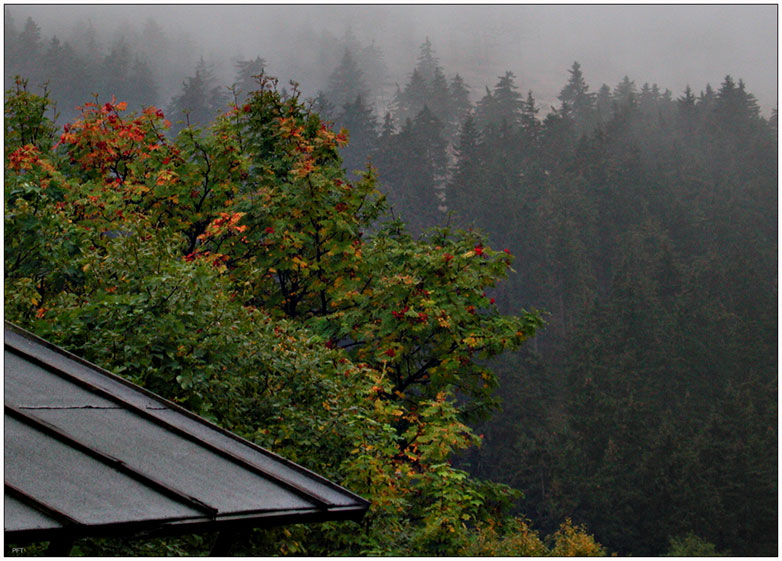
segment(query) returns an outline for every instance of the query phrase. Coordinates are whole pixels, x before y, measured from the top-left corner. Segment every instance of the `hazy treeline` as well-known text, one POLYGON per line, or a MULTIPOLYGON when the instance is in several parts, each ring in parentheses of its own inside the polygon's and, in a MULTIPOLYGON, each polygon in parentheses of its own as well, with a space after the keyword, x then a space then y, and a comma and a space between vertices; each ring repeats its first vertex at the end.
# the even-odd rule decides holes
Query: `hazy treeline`
MULTIPOLYGON (((425 40, 405 82, 389 90, 381 52, 348 36, 323 56, 321 90, 312 95, 313 110, 349 130, 350 143, 341 154, 349 172, 373 164, 396 213, 417 231, 446 222, 487 231, 494 245, 516 254, 515 275, 493 296, 504 310, 535 307, 546 311, 548 326, 526 352, 499 360, 501 410, 480 426, 485 443, 459 460, 473 474, 513 485, 526 495, 517 508, 550 533, 565 516, 586 525, 610 551, 636 555, 660 555, 668 545, 692 535, 734 555, 777 555, 777 115, 765 119, 743 81, 726 76, 721 84, 674 92, 627 77, 616 85, 590 86, 578 62, 565 73, 558 106, 545 113, 511 71, 479 90, 439 64, 435 46, 425 40)), ((34 21, 6 24, 6 87, 17 73, 36 83, 48 82, 64 118, 94 92, 128 102, 130 106, 161 105, 170 119, 202 126, 253 87, 253 77, 267 65, 262 54, 234 62, 233 95, 202 58, 171 92, 171 73, 180 57, 151 20, 140 33, 96 46, 95 29, 62 41, 42 37, 34 21)))
POLYGON ((484 427, 487 442, 468 459, 475 473, 514 484, 527 494, 521 509, 539 521, 566 514, 588 522, 598 538, 623 554, 658 555, 666 538, 691 532, 737 555, 775 555, 777 550, 777 123, 760 118, 754 99, 742 83, 727 76, 717 89, 707 87, 697 95, 688 89, 678 96, 627 80, 610 90, 605 85, 592 94, 575 63, 561 94, 561 106, 538 122, 532 102, 499 84, 491 96, 507 100, 502 119, 467 121, 461 130, 454 170, 447 187, 448 204, 462 223, 477 225, 518 254, 517 272, 501 299, 510 306, 533 304, 550 312, 548 329, 538 338, 537 350, 504 362, 503 412, 484 427))
MULTIPOLYGON (((234 55, 230 60, 214 59, 198 55, 193 38, 184 31, 175 36, 154 19, 131 21, 124 25, 113 35, 88 20, 58 30, 49 37, 43 34, 37 22, 31 17, 15 19, 16 10, 7 10, 4 30, 5 48, 5 65, 4 84, 6 90, 12 86, 16 74, 25 77, 32 87, 39 88, 46 85, 57 103, 58 123, 64 123, 78 115, 77 107, 98 96, 99 101, 110 101, 112 95, 127 102, 130 109, 152 104, 172 111, 172 121, 185 119, 179 108, 197 114, 201 106, 191 106, 196 99, 204 106, 213 105, 209 118, 225 108, 237 72, 242 73, 242 56, 234 55), (196 89, 203 84, 208 86, 199 100, 196 89), (184 107, 177 104, 177 99, 187 103, 184 107)), ((374 88, 366 102, 382 107, 389 102, 387 92, 393 85, 388 79, 382 53, 375 45, 362 45, 349 30, 341 38, 326 33, 303 38, 307 50, 316 54, 308 68, 293 67, 286 69, 294 75, 302 75, 303 91, 314 96, 316 89, 305 84, 326 84, 330 74, 348 48, 362 67, 370 68, 365 78, 382 87, 374 88)), ((249 77, 254 69, 245 68, 244 75, 249 77)), ((244 87, 254 81, 250 80, 237 86, 244 87)))
POLYGON ((518 258, 515 274, 496 297, 508 310, 530 305, 548 311, 548 327, 529 352, 501 361, 503 410, 480 427, 486 441, 462 461, 477 475, 512 484, 526 493, 519 510, 544 526, 566 516, 588 524, 600 541, 623 554, 660 555, 669 539, 693 534, 715 545, 718 551, 742 555, 775 555, 777 518, 777 116, 765 120, 746 84, 727 75, 719 87, 678 93, 628 79, 592 92, 577 61, 570 68, 556 107, 543 116, 531 92, 522 93, 512 72, 507 72, 472 105, 459 75, 447 76, 426 40, 408 82, 399 90, 381 126, 361 114, 360 92, 340 110, 321 105, 337 122, 357 131, 345 162, 351 169, 370 156, 401 218, 420 229, 450 220, 460 226, 482 228, 498 246, 510 248, 518 258))

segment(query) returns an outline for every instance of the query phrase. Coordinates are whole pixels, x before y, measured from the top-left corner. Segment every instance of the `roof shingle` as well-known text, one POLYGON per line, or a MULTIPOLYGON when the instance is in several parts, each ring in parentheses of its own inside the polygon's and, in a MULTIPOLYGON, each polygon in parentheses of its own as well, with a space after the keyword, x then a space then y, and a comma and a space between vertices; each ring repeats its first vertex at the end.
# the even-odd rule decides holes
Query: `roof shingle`
POLYGON ((370 504, 364 499, 314 473, 233 434, 148 391, 56 347, 6 322, 5 331, 5 532, 6 542, 106 535, 169 534, 305 522, 362 518, 370 504))

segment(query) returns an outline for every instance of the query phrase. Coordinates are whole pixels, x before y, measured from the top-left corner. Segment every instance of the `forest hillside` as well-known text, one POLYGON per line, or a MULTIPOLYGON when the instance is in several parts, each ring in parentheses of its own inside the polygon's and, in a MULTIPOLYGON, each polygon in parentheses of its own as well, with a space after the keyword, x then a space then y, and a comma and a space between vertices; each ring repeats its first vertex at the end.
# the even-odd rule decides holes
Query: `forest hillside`
MULTIPOLYGON (((312 96, 266 75, 264 53, 233 61, 234 80, 221 84, 211 63, 198 59, 168 99, 160 99, 166 36, 149 21, 137 37, 114 38, 102 51, 89 33, 66 40, 43 36, 33 19, 6 26, 5 195, 5 316, 18 323, 368 497, 374 506, 359 530, 333 524, 256 535, 243 546, 248 554, 520 555, 569 554, 776 556, 778 551, 777 114, 763 115, 749 86, 736 76, 675 92, 637 78, 593 86, 578 61, 565 68, 557 104, 546 111, 511 70, 486 85, 471 84, 439 63, 436 46, 425 38, 405 80, 382 107, 382 52, 353 38, 333 46, 328 77, 312 96)), ((155 546, 173 553, 198 550, 205 536, 155 546)), ((105 552, 128 545, 84 543, 83 553, 105 552)))

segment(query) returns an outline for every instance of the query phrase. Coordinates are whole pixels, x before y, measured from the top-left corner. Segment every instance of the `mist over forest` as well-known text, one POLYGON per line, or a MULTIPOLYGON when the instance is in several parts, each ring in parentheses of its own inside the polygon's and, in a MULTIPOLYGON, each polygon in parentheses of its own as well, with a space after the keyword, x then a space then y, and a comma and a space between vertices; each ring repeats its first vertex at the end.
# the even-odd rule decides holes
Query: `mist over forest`
POLYGON ((404 84, 416 59, 418 46, 429 36, 442 64, 451 73, 459 73, 470 87, 473 101, 506 70, 515 72, 524 91, 532 89, 544 110, 558 103, 556 97, 572 61, 578 60, 594 90, 604 83, 614 86, 626 75, 639 84, 648 81, 679 95, 688 84, 697 91, 708 83, 715 87, 727 74, 744 79, 758 98, 765 116, 776 106, 776 8, 772 6, 577 6, 390 6, 386 5, 344 6, 252 6, 230 5, 217 10, 210 6, 19 5, 5 7, 17 27, 31 16, 40 27, 44 37, 56 36, 75 47, 90 21, 99 37, 97 57, 105 56, 112 42, 124 35, 130 43, 141 36, 146 20, 151 17, 168 38, 166 53, 145 53, 151 67, 167 61, 172 67, 159 74, 161 106, 175 94, 188 70, 194 69, 200 56, 213 66, 220 83, 230 84, 234 76, 230 60, 260 56, 268 62, 267 71, 285 83, 292 78, 300 83, 306 96, 316 94, 340 59, 348 33, 364 47, 377 46, 385 67, 381 83, 387 94, 376 110, 382 115, 390 101, 394 84, 404 84))
MULTIPOLYGON (((360 526, 323 524, 257 532, 234 547, 246 555, 778 555, 777 333, 778 243, 777 5, 512 6, 59 6, 5 6, 6 173, 6 318, 23 326, 371 499, 374 505, 360 526)), ((83 539, 81 554, 160 552, 192 554, 203 549, 206 538, 197 536, 143 546, 83 539)))

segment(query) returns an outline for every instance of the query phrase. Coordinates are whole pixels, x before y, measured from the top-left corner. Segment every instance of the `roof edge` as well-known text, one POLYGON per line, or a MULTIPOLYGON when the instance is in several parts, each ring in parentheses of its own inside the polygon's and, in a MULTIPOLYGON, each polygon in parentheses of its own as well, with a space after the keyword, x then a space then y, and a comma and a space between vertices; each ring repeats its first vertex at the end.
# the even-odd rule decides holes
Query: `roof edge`
MULTIPOLYGON (((307 476, 332 489, 348 495, 360 505, 356 507, 362 511, 362 517, 371 504, 370 501, 316 473, 212 422, 157 394, 56 345, 5 319, 5 330, 9 330, 17 335, 81 365, 94 370, 116 382, 164 405, 174 411, 222 435, 240 443, 282 464, 291 469, 307 476)), ((331 508, 328 512, 336 512, 331 508)), ((8 345, 7 338, 4 343, 8 345)))

